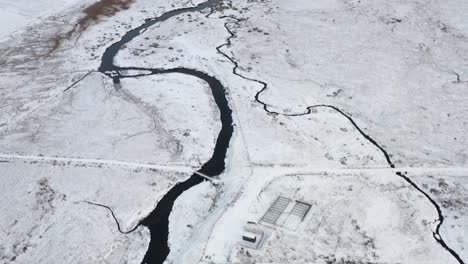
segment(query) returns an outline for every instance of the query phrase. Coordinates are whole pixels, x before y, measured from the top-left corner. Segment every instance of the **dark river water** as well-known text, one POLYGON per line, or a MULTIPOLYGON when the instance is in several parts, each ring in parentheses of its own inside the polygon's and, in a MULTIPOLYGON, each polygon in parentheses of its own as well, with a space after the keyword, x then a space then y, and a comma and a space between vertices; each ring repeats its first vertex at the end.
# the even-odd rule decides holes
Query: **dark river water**
MULTIPOLYGON (((120 83, 120 79, 125 78, 131 78, 135 76, 126 76, 122 73, 129 69, 140 69, 150 73, 146 75, 157 74, 167 74, 176 73, 188 75, 201 79, 209 85, 212 95, 217 106, 219 108, 222 127, 218 135, 215 147, 212 156, 201 168, 198 172, 202 173, 209 176, 216 176, 220 174, 224 171, 226 154, 233 131, 232 111, 229 106, 226 96, 226 90, 217 78, 201 71, 182 67, 169 69, 151 68, 141 68, 135 67, 127 68, 114 65, 114 61, 115 57, 121 48, 135 38, 144 33, 147 28, 157 23, 161 23, 172 17, 188 12, 195 12, 212 7, 218 0, 211 0, 194 7, 177 9, 163 14, 157 18, 151 19, 147 19, 143 25, 129 31, 122 37, 120 41, 114 43, 108 47, 103 55, 99 71, 105 74, 113 79, 115 83, 120 83)), ((159 201, 155 209, 138 224, 148 227, 151 234, 151 238, 149 246, 142 263, 163 263, 169 253, 168 241, 169 225, 169 217, 175 200, 185 191, 205 180, 194 173, 188 180, 177 184, 159 201)), ((130 91, 132 87, 125 87, 130 91)), ((198 128, 191 128, 195 130, 198 128)))

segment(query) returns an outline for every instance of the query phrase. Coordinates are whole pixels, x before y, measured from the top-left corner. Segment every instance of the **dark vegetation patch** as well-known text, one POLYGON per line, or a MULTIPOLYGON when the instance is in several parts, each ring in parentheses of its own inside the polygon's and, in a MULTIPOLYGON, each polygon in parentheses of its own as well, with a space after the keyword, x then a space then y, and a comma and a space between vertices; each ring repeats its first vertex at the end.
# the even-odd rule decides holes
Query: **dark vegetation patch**
POLYGON ((86 15, 81 18, 73 28, 67 32, 63 34, 59 34, 55 35, 52 39, 53 44, 47 55, 49 55, 60 47, 62 41, 66 39, 70 39, 75 33, 80 33, 86 30, 90 25, 99 21, 103 17, 111 17, 120 11, 129 9, 131 5, 135 0, 101 0, 85 8, 82 12, 86 15))
POLYGON ((39 189, 35 194, 36 198, 36 202, 35 209, 38 209, 43 211, 44 212, 49 212, 54 209, 53 202, 56 196, 56 193, 50 186, 47 178, 43 178, 38 181, 39 189))

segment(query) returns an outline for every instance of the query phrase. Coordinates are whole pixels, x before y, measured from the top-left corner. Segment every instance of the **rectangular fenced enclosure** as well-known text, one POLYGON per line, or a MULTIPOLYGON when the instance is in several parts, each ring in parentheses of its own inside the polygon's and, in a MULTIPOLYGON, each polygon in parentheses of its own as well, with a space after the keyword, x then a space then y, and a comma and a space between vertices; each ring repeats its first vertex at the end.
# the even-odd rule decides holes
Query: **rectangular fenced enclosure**
POLYGON ((281 222, 281 226, 292 230, 296 230, 300 224, 304 219, 309 211, 311 207, 311 205, 307 203, 295 200, 294 206, 290 207, 288 207, 287 213, 286 211, 287 216, 286 217, 282 217, 283 221, 281 222))
POLYGON ((261 222, 270 224, 275 225, 277 221, 291 201, 291 199, 282 196, 278 196, 276 199, 263 216, 260 221, 261 222))
POLYGON ((296 203, 293 208, 291 212, 291 214, 292 214, 299 217, 302 220, 300 221, 304 220, 304 219, 311 207, 311 205, 300 201, 296 201, 296 203))

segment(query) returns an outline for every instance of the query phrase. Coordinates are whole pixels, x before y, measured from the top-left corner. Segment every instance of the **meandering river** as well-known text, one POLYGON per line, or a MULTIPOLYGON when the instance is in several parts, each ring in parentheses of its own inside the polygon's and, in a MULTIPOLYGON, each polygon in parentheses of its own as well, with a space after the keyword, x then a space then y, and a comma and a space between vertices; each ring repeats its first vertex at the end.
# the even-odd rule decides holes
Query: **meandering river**
MULTIPOLYGON (((214 7, 214 4, 219 0, 210 0, 193 7, 183 8, 167 12, 158 17, 151 19, 147 19, 143 25, 127 32, 119 41, 114 43, 107 48, 103 54, 99 71, 113 79, 115 83, 120 83, 120 79, 125 78, 131 78, 136 76, 127 76, 123 73, 130 69, 137 69, 151 72, 147 75, 156 74, 167 74, 176 73, 190 75, 205 81, 210 87, 215 102, 220 112, 220 119, 222 127, 218 135, 215 147, 211 158, 197 171, 208 176, 216 176, 221 174, 225 168, 225 161, 227 150, 233 131, 232 111, 229 106, 226 96, 226 90, 217 78, 201 71, 182 67, 169 69, 153 68, 125 67, 121 67, 114 65, 114 59, 121 48, 135 38, 144 33, 147 28, 157 23, 161 23, 172 17, 188 12, 195 12, 214 7)), ((168 241, 169 217, 175 200, 185 191, 205 180, 194 173, 188 180, 177 184, 159 201, 156 207, 147 217, 140 221, 139 225, 145 226, 149 228, 151 235, 150 244, 142 263, 163 263, 169 253, 168 241)), ((131 86, 126 88, 131 90, 131 86)))

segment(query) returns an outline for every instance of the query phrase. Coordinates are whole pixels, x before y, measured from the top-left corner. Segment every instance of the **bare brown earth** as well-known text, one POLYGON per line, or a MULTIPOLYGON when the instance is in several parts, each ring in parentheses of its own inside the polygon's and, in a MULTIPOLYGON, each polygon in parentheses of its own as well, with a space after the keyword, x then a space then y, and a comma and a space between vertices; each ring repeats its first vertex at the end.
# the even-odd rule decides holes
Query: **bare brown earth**
POLYGON ((82 11, 87 15, 81 19, 78 23, 81 31, 85 30, 92 22, 97 21, 101 16, 110 17, 120 11, 128 9, 135 0, 102 0, 92 5, 87 7, 82 11))
POLYGON ((86 15, 80 19, 75 25, 72 29, 65 33, 57 33, 52 39, 53 44, 47 55, 48 56, 52 53, 57 50, 60 46, 63 40, 69 39, 76 33, 80 33, 86 30, 90 25, 99 21, 103 17, 111 17, 120 11, 128 9, 135 0, 101 0, 85 8, 82 12, 86 15))

